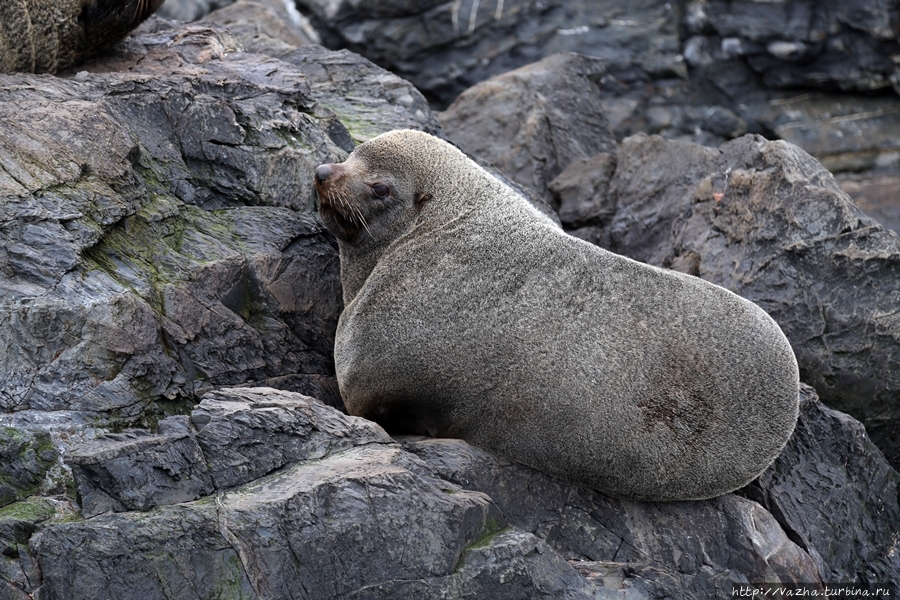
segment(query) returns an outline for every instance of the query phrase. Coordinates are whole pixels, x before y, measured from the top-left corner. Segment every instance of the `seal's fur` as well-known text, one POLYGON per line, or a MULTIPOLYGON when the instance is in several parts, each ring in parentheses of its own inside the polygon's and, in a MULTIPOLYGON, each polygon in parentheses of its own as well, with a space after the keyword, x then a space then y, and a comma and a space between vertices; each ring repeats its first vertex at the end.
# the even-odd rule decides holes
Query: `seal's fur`
POLYGON ((0 72, 55 72, 88 59, 117 42, 161 5, 163 0, 0 0, 0 72))
POLYGON ((339 239, 345 306, 336 335, 335 359, 341 395, 349 412, 398 428, 460 438, 565 479, 583 483, 617 497, 653 500, 704 499, 732 491, 751 481, 775 459, 792 433, 798 410, 799 374, 792 349, 776 323, 759 307, 722 288, 690 276, 645 265, 568 236, 522 198, 446 142, 420 132, 402 130, 383 134, 358 147, 344 164, 321 166, 317 176, 322 218, 339 239))

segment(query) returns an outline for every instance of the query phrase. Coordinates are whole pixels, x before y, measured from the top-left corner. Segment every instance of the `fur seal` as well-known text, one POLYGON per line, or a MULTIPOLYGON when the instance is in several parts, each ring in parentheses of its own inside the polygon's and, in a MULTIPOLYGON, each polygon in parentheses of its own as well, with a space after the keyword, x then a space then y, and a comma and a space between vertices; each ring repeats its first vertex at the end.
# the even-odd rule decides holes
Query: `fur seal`
POLYGON ((340 393, 349 412, 382 423, 389 429, 460 438, 556 476, 587 485, 614 497, 647 500, 692 500, 710 498, 740 488, 758 476, 779 454, 793 431, 798 412, 799 376, 793 351, 777 324, 758 306, 722 288, 695 277, 638 263, 567 235, 521 197, 446 142, 416 130, 387 132, 358 146, 344 163, 321 165, 314 171, 322 220, 338 239, 345 306, 336 333, 335 358, 340 393))
POLYGON ((164 0, 0 0, 0 72, 44 72, 53 73, 91 58, 119 41, 160 6, 164 0))

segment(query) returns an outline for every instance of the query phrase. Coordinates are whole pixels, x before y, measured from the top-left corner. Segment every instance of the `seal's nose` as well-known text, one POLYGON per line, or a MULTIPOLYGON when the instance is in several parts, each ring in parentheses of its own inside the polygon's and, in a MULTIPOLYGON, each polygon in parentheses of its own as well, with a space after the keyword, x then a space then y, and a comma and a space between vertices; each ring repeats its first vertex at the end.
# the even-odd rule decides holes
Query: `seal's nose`
POLYGON ((318 183, 323 183, 332 175, 333 171, 332 167, 328 164, 322 164, 315 169, 315 176, 318 183))

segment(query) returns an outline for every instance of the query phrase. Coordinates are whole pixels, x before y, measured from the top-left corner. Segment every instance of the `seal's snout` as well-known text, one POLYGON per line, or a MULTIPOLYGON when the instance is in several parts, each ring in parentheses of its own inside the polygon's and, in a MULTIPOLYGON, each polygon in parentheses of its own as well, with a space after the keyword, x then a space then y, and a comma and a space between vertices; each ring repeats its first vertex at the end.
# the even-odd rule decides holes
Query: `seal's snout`
POLYGON ((333 173, 333 169, 331 165, 327 164, 322 164, 315 169, 315 177, 318 184, 324 183, 333 173))

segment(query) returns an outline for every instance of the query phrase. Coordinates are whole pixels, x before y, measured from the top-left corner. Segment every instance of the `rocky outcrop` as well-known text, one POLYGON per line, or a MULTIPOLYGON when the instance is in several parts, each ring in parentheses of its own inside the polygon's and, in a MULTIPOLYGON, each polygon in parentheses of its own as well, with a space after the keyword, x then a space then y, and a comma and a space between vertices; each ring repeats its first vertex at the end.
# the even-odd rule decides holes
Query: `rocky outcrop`
POLYGON ((802 386, 800 415, 795 432, 784 451, 771 467, 741 493, 757 500, 774 515, 791 539, 808 552, 823 580, 829 582, 852 581, 873 585, 897 581, 900 574, 897 532, 900 521, 899 491, 900 477, 870 440, 861 424, 850 416, 823 406, 810 386, 802 386))
POLYGON ((410 83, 376 66, 360 56, 345 50, 333 52, 319 46, 304 46, 279 57, 302 71, 317 99, 335 113, 348 130, 353 142, 360 143, 386 131, 407 128, 421 130, 442 137, 441 126, 430 109, 424 97, 410 83), (363 100, 357 95, 361 89, 368 90, 363 100))
POLYGON ((871 216, 887 228, 900 234, 900 205, 895 201, 900 195, 900 168, 894 167, 889 167, 860 173, 846 173, 836 174, 835 179, 841 187, 865 213, 871 216))
POLYGON ((900 524, 897 490, 900 479, 851 418, 822 407, 810 387, 805 387, 797 433, 776 463, 745 491, 702 502, 647 503, 616 500, 496 456, 455 439, 402 438, 399 445, 373 423, 348 416, 302 395, 263 388, 221 390, 209 394, 191 415, 167 424, 159 434, 132 438, 110 437, 74 449, 70 454, 85 510, 91 489, 118 496, 138 489, 143 464, 156 461, 156 469, 174 474, 188 462, 213 474, 214 485, 190 502, 169 497, 147 512, 124 510, 68 522, 48 521, 47 509, 24 536, 22 552, 41 569, 40 585, 27 590, 42 598, 199 598, 231 593, 246 597, 387 598, 409 597, 592 598, 628 590, 638 598, 668 597, 705 598, 731 594, 732 585, 759 581, 814 584, 830 577, 862 584, 900 581, 897 541, 890 536, 900 524), (173 434, 198 441, 203 453, 186 462, 174 454, 159 460, 173 434), (136 467, 114 484, 81 467, 89 454, 103 470, 128 460, 136 467), (855 512, 823 518, 821 500, 855 507, 855 512), (821 447, 822 431, 829 431, 828 445, 821 447), (849 529, 862 518, 869 526, 849 529), (750 497, 767 503, 774 514, 750 497))
MULTIPOLYGON (((296 393, 249 386, 277 386, 339 404, 330 361, 332 331, 340 308, 335 249, 314 216, 309 173, 322 160, 340 160, 354 143, 400 126, 442 133, 423 96, 408 83, 351 52, 296 45, 296 29, 242 27, 281 7, 266 0, 241 0, 219 17, 236 31, 209 24, 178 26, 155 19, 108 57, 63 78, 5 75, 0 102, 20 117, 0 123, 0 426, 0 563, 0 598, 321 598, 474 597, 499 598, 712 597, 746 581, 900 583, 898 477, 852 417, 826 409, 805 387, 798 429, 783 454, 758 481, 740 492, 704 502, 659 504, 616 501, 453 440, 391 439, 381 429, 296 393), (148 428, 105 432, 107 426, 148 428), (71 477, 59 463, 64 450, 71 477)), ((668 136, 700 130, 712 142, 780 122, 709 105, 672 110, 667 102, 685 63, 668 59, 683 11, 657 3, 595 18, 588 3, 507 3, 503 6, 432 2, 367 5, 331 3, 335 27, 349 27, 357 8, 378 22, 383 43, 416 30, 415 18, 394 30, 394 16, 423 9, 447 17, 416 43, 429 48, 455 27, 473 34, 445 57, 485 50, 486 55, 422 72, 449 89, 505 60, 527 62, 539 52, 505 53, 501 44, 546 40, 548 49, 594 40, 606 64, 578 56, 551 60, 531 70, 547 78, 526 97, 540 106, 514 108, 541 126, 516 131, 518 179, 555 199, 564 224, 607 245, 615 243, 689 272, 714 273, 790 316, 822 376, 805 367, 824 394, 857 376, 865 385, 891 386, 892 312, 871 308, 891 303, 891 238, 851 207, 815 161, 788 146, 746 137, 719 150, 638 137, 614 148, 597 113, 602 109, 614 131, 651 122, 668 136), (566 93, 552 69, 575 75, 580 91, 599 94, 600 104, 566 93), (582 109, 595 112, 590 136, 570 116, 582 109), (782 209, 766 203, 773 189, 790 202, 782 209), (828 327, 805 337, 802 320, 828 327), (622 32, 613 45, 599 42, 601 33, 622 32), (859 369, 866 346, 878 348, 859 369), (629 104, 640 87, 644 104, 629 104), (776 278, 789 287, 764 288, 776 278), (518 19, 540 14, 537 25, 518 19)), ((355 31, 361 40, 376 30, 367 25, 355 31)), ((469 114, 495 119, 487 106, 469 114)))
POLYGON ((180 21, 193 21, 202 18, 211 11, 228 6, 234 2, 234 0, 165 0, 162 6, 157 13, 160 17, 180 21))
POLYGON ((240 39, 245 51, 272 56, 279 56, 300 46, 320 43, 318 34, 306 18, 299 13, 290 0, 238 0, 237 2, 213 11, 205 20, 223 26, 240 39))
POLYGON ((291 396, 266 387, 210 393, 193 411, 190 420, 185 416, 170 417, 160 422, 159 433, 152 434, 142 429, 107 435, 72 448, 66 455, 66 461, 71 467, 82 512, 87 518, 109 511, 148 510, 153 507, 195 500, 211 493, 251 482, 289 464, 316 459, 358 445, 390 442, 386 434, 373 423, 343 415, 306 396, 291 396))
POLYGON ((590 584, 535 535, 510 528, 496 504, 485 494, 466 490, 439 477, 433 468, 395 443, 374 423, 347 416, 306 396, 262 388, 225 390, 209 394, 187 420, 166 424, 163 433, 109 437, 75 448, 67 458, 73 466, 85 517, 110 508, 122 512, 103 514, 85 521, 49 525, 31 539, 31 553, 44 575, 36 593, 43 598, 200 598, 234 595, 251 598, 389 598, 418 596, 516 598, 521 597, 590 598, 590 584), (195 493, 196 503, 167 493, 164 480, 189 484, 185 473, 207 473, 207 488, 195 493), (134 508, 151 508, 151 502, 100 505, 97 495, 121 499, 136 493, 160 506, 147 513, 132 512, 134 508), (191 447, 202 452, 181 452, 180 447, 191 447))
MULTIPOLYGON (((74 79, 6 76, 4 101, 20 118, 3 123, 4 169, 0 184, 4 207, 0 277, 3 307, 0 405, 4 411, 83 411, 105 418, 145 419, 206 386, 271 380, 339 402, 331 374, 330 341, 340 308, 337 258, 328 236, 311 215, 313 198, 309 182, 294 175, 344 151, 329 133, 344 130, 332 112, 317 104, 299 71, 271 74, 272 60, 258 55, 223 55, 237 43, 227 32, 201 28, 183 32, 168 30, 133 39, 127 50, 140 51, 147 72, 86 73, 74 79)), ((134 53, 121 62, 141 63, 134 53)))
POLYGON ((337 256, 330 237, 312 215, 315 200, 308 174, 319 163, 339 160, 357 139, 399 126, 439 127, 419 94, 410 85, 360 59, 322 49, 297 49, 283 61, 239 52, 240 43, 226 31, 205 26, 171 29, 157 20, 110 58, 72 79, 17 75, 5 77, 3 101, 20 116, 1 125, 4 161, 0 187, 4 205, 0 263, 3 317, 0 321, 0 405, 5 413, 72 411, 106 419, 149 423, 208 386, 260 383, 309 393, 339 405, 331 357, 333 331, 341 308, 337 256), (337 86, 328 93, 312 91, 346 71, 359 94, 370 88, 373 100, 356 112, 337 86), (335 104, 350 131, 328 105, 335 104))
POLYGON ((57 462, 57 452, 48 432, 31 432, 10 427, 0 428, 0 507, 4 506, 40 492, 48 472, 57 462))
POLYGON ((492 2, 473 0, 362 3, 354 1, 298 0, 297 4, 312 19, 327 47, 349 48, 414 82, 437 107, 446 107, 470 86, 560 52, 577 52, 602 60, 606 73, 595 78, 597 100, 618 140, 642 132, 714 146, 749 133, 784 139, 802 147, 835 172, 892 167, 899 165, 896 129, 900 68, 897 64, 900 11, 895 4, 868 0, 845 5, 839 3, 690 0, 629 3, 620 1, 504 0, 492 2))
POLYGON ((306 174, 323 160, 340 160, 357 139, 399 126, 437 125, 420 94, 410 85, 359 57, 312 47, 293 53, 295 64, 241 51, 241 41, 220 27, 205 25, 178 28, 154 19, 110 56, 67 78, 5 75, 1 102, 18 117, 0 125, 3 164, 0 175, 0 420, 3 430, 0 493, 9 518, 0 565, 0 597, 20 598, 41 579, 27 546, 28 536, 52 516, 70 519, 65 493, 75 494, 70 475, 59 462, 59 452, 99 435, 109 426, 160 424, 163 441, 145 433, 120 434, 119 444, 131 450, 108 463, 87 455, 79 466, 104 485, 92 491, 81 488, 89 515, 108 509, 131 510, 191 499, 212 489, 212 479, 197 462, 197 443, 164 415, 188 410, 205 389, 236 384, 266 384, 309 392, 333 404, 341 404, 332 375, 331 340, 341 306, 337 256, 332 239, 313 217, 314 199, 306 174), (352 81, 358 99, 369 93, 374 100, 351 102, 324 82, 342 76, 352 81), (24 498, 35 493, 56 495, 46 511, 43 500, 24 498), (156 468, 178 464, 194 471, 156 468), (326 104, 339 104, 340 119, 326 104), (391 104, 384 97, 412 100, 391 104))
POLYGON ((787 3, 764 3, 742 0, 737 2, 720 0, 691 0, 685 3, 685 23, 690 44, 697 49, 700 64, 716 57, 702 55, 705 48, 742 60, 761 77, 765 86, 777 88, 816 88, 867 91, 889 89, 897 79, 897 65, 890 57, 899 51, 897 21, 900 11, 896 4, 869 0, 847 4, 806 1, 787 3))
POLYGON ((520 185, 537 191, 552 201, 548 185, 563 169, 574 161, 614 150, 616 143, 599 102, 599 91, 595 81, 606 74, 602 61, 577 54, 558 54, 533 64, 498 76, 474 86, 462 93, 447 110, 438 114, 443 130, 450 139, 466 152, 488 162, 520 185))
POLYGON ((654 1, 637 5, 619 0, 607 0, 603 2, 567 1, 506 0, 486 3, 475 1, 388 2, 372 5, 349 1, 299 0, 297 5, 307 13, 328 47, 345 47, 355 51, 411 81, 440 106, 448 105, 463 90, 494 75, 509 71, 557 52, 580 51, 602 59, 611 71, 624 77, 642 69, 669 76, 686 75, 685 65, 679 54, 678 30, 680 10, 677 3, 654 1))

